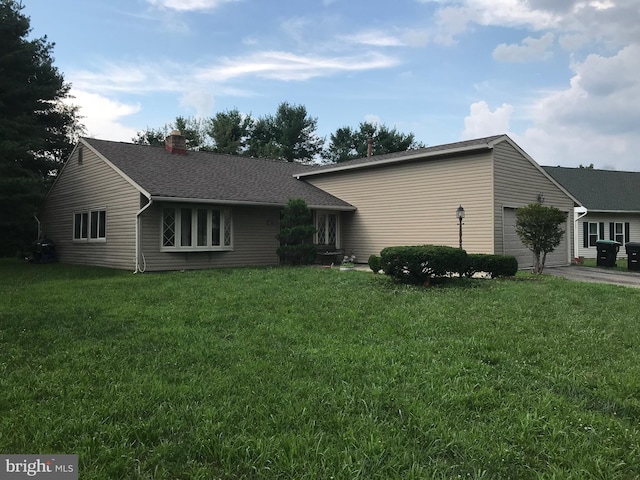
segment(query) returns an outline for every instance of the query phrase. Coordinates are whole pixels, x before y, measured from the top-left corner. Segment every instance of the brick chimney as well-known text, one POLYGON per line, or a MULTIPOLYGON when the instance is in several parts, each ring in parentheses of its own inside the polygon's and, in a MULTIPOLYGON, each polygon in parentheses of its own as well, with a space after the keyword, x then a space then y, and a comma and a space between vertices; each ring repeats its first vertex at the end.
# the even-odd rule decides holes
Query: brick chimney
POLYGON ((165 139, 165 149, 172 154, 187 155, 186 140, 179 130, 173 130, 165 139))
POLYGON ((373 139, 372 137, 368 137, 367 142, 368 143, 367 150, 367 157, 371 157, 373 153, 373 139))

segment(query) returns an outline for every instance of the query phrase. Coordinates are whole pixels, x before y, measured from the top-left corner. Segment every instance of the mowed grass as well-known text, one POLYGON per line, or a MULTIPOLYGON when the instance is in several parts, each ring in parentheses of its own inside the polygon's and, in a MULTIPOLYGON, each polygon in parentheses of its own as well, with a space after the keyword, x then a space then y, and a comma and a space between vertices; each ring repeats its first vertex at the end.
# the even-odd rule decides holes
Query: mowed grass
POLYGON ((382 275, 311 268, 240 269, 144 274, 59 265, 31 265, 3 259, 0 263, 0 453, 78 453, 81 479, 375 479, 484 478, 631 479, 640 477, 640 290, 521 275, 515 280, 456 280, 441 286, 418 288, 398 285, 382 275))

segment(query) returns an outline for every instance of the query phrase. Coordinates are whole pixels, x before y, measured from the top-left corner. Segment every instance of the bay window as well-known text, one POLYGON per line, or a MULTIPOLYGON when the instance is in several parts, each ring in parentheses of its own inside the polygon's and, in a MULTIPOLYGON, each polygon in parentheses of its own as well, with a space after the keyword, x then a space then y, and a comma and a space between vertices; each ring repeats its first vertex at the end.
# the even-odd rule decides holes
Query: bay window
POLYGON ((186 206, 176 207, 171 206, 163 208, 162 217, 161 251, 201 251, 232 250, 232 218, 230 209, 186 206))

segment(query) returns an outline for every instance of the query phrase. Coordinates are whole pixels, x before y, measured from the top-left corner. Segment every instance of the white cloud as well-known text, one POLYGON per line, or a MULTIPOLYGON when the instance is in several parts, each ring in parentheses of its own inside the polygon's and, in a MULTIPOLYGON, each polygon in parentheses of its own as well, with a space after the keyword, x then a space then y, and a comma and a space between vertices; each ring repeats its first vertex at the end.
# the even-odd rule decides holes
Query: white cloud
POLYGON ((179 91, 184 88, 186 77, 183 66, 166 62, 128 64, 122 63, 108 62, 101 66, 98 71, 85 70, 71 71, 69 77, 74 86, 81 90, 101 92, 121 92, 136 93, 166 91, 179 91))
POLYGON ((378 115, 372 114, 368 114, 364 116, 364 121, 373 125, 377 126, 382 124, 381 119, 378 115))
POLYGON ((207 117, 211 115, 214 103, 214 99, 212 95, 202 90, 194 89, 186 92, 180 99, 180 105, 194 110, 197 117, 207 117))
POLYGON ((552 53, 550 49, 553 45, 555 37, 552 33, 547 33, 538 39, 530 37, 525 38, 520 45, 513 45, 501 44, 493 50, 493 58, 499 61, 508 62, 523 62, 547 60, 552 57, 552 53))
POLYGON ((337 36, 339 40, 355 44, 377 47, 423 47, 430 41, 430 34, 427 30, 421 29, 398 29, 394 31, 389 31, 389 29, 381 30, 366 30, 354 34, 337 36))
POLYGON ((630 45, 611 57, 603 57, 599 55, 589 55, 584 62, 576 63, 572 66, 575 76, 570 80, 570 88, 548 94, 533 105, 532 113, 535 121, 551 128, 570 125, 581 129, 586 134, 611 134, 637 133, 640 121, 640 79, 637 74, 640 69, 640 45, 630 45))
POLYGON ((219 7, 223 4, 232 2, 238 0, 147 0, 152 6, 159 7, 181 11, 195 11, 212 10, 219 7))
POLYGON ((401 39, 390 34, 389 32, 381 30, 368 30, 356 34, 340 36, 340 39, 353 43, 372 46, 387 47, 395 47, 404 46, 405 44, 401 39))
POLYGON ((539 163, 551 165, 575 166, 593 163, 599 168, 614 166, 620 170, 640 170, 637 154, 640 149, 640 137, 637 132, 640 121, 640 80, 636 72, 640 71, 640 45, 630 45, 609 58, 592 54, 582 62, 573 64, 574 75, 567 89, 544 94, 528 109, 532 124, 517 140, 539 163))
POLYGON ((131 105, 112 100, 100 95, 73 88, 71 94, 74 98, 69 99, 68 103, 78 106, 82 122, 86 128, 86 134, 89 136, 121 141, 130 141, 136 134, 136 130, 126 126, 122 123, 122 119, 138 112, 141 108, 139 104, 131 105))
POLYGON ((352 72, 393 67, 399 63, 396 59, 382 54, 372 53, 350 56, 326 57, 311 55, 297 55, 292 53, 279 51, 267 51, 265 52, 258 52, 249 56, 223 60, 221 65, 201 69, 196 75, 199 80, 212 80, 223 82, 242 77, 251 76, 287 81, 295 80, 300 81, 306 80, 316 77, 333 75, 340 72, 352 72))
MULTIPOLYGON (((558 34, 562 46, 568 48, 580 48, 590 42, 601 43, 609 48, 619 48, 630 43, 640 41, 640 11, 636 0, 591 0, 464 0, 446 1, 435 2, 438 7, 436 11, 437 31, 433 37, 436 42, 444 44, 454 43, 457 36, 469 30, 473 25, 523 28, 533 31, 550 31, 558 34)), ((423 0, 422 3, 435 3, 423 0)))
POLYGON ((492 111, 489 106, 485 101, 480 101, 472 104, 470 107, 470 114, 464 120, 465 127, 462 135, 463 139, 482 138, 480 137, 509 133, 511 116, 514 109, 512 105, 504 104, 492 111))

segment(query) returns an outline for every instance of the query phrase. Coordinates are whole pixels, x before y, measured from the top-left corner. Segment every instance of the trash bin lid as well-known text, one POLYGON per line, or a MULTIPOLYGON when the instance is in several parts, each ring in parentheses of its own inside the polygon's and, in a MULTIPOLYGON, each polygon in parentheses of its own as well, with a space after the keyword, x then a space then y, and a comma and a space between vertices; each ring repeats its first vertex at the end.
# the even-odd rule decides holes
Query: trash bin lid
POLYGON ((627 242, 625 245, 625 247, 640 248, 640 242, 627 242))
POLYGON ((623 244, 613 240, 599 240, 595 243, 597 244, 612 245, 617 245, 619 246, 623 244))

